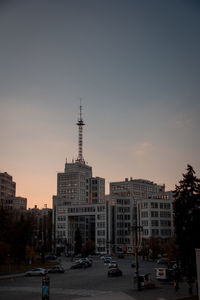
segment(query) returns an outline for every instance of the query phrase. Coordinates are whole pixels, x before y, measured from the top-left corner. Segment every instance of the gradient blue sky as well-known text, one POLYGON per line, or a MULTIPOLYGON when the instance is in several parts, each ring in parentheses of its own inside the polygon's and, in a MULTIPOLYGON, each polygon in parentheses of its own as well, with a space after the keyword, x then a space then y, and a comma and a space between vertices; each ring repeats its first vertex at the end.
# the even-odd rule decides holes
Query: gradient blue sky
POLYGON ((83 99, 83 117, 86 124, 84 128, 84 158, 93 168, 93 175, 104 177, 106 181, 106 192, 111 181, 122 181, 125 177, 142 178, 165 184, 167 189, 173 189, 180 179, 188 163, 192 165, 199 175, 200 159, 200 123, 199 119, 200 105, 200 2, 193 0, 130 0, 36 0, 12 1, 0 1, 0 172, 7 172, 12 175, 17 185, 17 194, 28 198, 28 206, 32 207, 36 204, 41 208, 45 203, 52 206, 52 195, 56 194, 57 172, 63 172, 66 157, 70 160, 77 157, 77 148, 78 132, 76 124, 79 107, 79 97, 83 99))

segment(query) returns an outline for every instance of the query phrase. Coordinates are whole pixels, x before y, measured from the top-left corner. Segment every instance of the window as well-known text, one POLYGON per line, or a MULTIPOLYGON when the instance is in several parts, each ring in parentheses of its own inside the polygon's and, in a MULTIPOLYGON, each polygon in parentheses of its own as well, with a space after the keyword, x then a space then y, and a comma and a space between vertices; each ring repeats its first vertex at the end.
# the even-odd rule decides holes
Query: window
POLYGON ((158 208, 158 203, 154 202, 151 203, 151 208, 158 208))
POLYGON ((160 222, 160 226, 167 227, 171 227, 171 221, 167 220, 161 220, 160 222))
POLYGON ((148 229, 144 229, 143 231, 143 235, 146 236, 150 233, 149 232, 148 229))
POLYGON ((142 212, 141 213, 141 217, 148 217, 148 211, 144 211, 142 212))
POLYGON ((163 209, 170 209, 170 203, 160 203, 160 208, 163 209))
POLYGON ((143 202, 141 205, 141 209, 145 209, 148 208, 148 203, 147 202, 143 202))
POLYGON ((169 218, 171 217, 171 212, 167 211, 161 211, 160 213, 160 217, 169 218))
POLYGON ((159 224, 158 220, 152 220, 151 222, 151 226, 159 226, 159 224))
POLYGON ((161 235, 164 236, 171 236, 171 230, 169 229, 161 229, 161 235))
POLYGON ((105 220, 105 215, 97 215, 97 219, 100 220, 105 220))
POLYGON ((104 228, 105 226, 105 222, 97 222, 97 228, 104 228))
POLYGON ((151 217, 158 217, 158 211, 151 211, 151 217))
POLYGON ((152 236, 158 236, 159 234, 159 230, 157 229, 152 229, 152 236))
POLYGON ((104 236, 105 234, 105 230, 97 230, 97 235, 100 236, 104 236))
POLYGON ((142 220, 141 224, 142 222, 142 226, 148 226, 148 220, 142 220))

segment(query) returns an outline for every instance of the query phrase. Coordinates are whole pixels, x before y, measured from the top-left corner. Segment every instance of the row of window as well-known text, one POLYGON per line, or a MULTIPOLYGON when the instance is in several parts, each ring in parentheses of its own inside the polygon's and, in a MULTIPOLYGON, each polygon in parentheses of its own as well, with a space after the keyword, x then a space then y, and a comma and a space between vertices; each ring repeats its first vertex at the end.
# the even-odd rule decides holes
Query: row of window
MULTIPOLYGON (((163 236, 171 236, 172 233, 170 229, 161 229, 160 231, 160 235, 163 236)), ((152 229, 151 231, 151 235, 154 236, 159 236, 159 229, 152 229)), ((144 229, 143 232, 143 236, 148 236, 150 232, 150 230, 146 229, 144 229)))
POLYGON ((117 199, 117 204, 126 205, 130 205, 130 199, 117 199))
POLYGON ((97 230, 97 235, 100 236, 105 236, 105 230, 97 230))
POLYGON ((117 230, 117 235, 121 235, 122 236, 130 234, 129 233, 129 231, 125 230, 117 230))
POLYGON ((160 207, 162 209, 170 209, 171 207, 170 203, 161 203, 153 202, 149 203, 147 202, 143 202, 141 205, 141 209, 147 209, 149 206, 149 204, 151 208, 158 208, 160 207))
POLYGON ((68 208, 68 213, 80 213, 91 212, 95 212, 95 207, 87 206, 89 207, 76 207, 68 208))
POLYGON ((66 235, 66 232, 64 231, 56 231, 56 234, 58 238, 66 235))
POLYGON ((57 221, 66 221, 66 217, 64 216, 58 216, 57 219, 57 221))
MULTIPOLYGON (((162 218, 166 217, 164 218, 170 218, 171 216, 171 212, 169 211, 159 211, 161 212, 157 211, 151 211, 150 213, 151 217, 159 217, 159 214, 161 218, 164 217, 162 218)), ((148 217, 149 216, 148 211, 144 211, 142 212, 141 213, 141 217, 144 218, 148 217)))
POLYGON ((123 215, 117 215, 117 220, 130 220, 130 215, 125 215, 121 214, 123 215))
POLYGON ((117 243, 120 244, 130 244, 130 239, 128 238, 117 238, 117 243))
POLYGON ((126 213, 130 212, 130 207, 117 207, 117 212, 122 212, 120 213, 128 212, 126 213))
POLYGON ((65 223, 58 223, 57 226, 58 229, 64 229, 65 227, 65 223))
POLYGON ((130 228, 130 223, 124 222, 117 222, 117 228, 130 228))
POLYGON ((105 228, 105 222, 97 222, 97 228, 105 228))
MULTIPOLYGON (((171 225, 171 221, 169 220, 151 220, 151 226, 157 226, 170 227, 171 225)), ((149 226, 149 221, 147 220, 142 220, 141 222, 142 226, 149 226)))

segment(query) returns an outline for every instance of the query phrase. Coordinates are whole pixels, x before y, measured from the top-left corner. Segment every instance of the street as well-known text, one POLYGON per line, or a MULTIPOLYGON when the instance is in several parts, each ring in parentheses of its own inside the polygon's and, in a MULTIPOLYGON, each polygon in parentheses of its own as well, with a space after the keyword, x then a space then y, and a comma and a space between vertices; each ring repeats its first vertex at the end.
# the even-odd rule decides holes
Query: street
MULTIPOLYGON (((133 278, 135 270, 136 269, 131 267, 131 258, 117 259, 119 266, 123 273, 123 277, 108 278, 107 274, 108 268, 98 257, 93 260, 93 266, 89 268, 70 270, 69 268, 72 263, 69 258, 62 257, 62 263, 66 269, 65 274, 49 274, 50 280, 50 300, 79 299, 83 298, 86 299, 116 299, 117 294, 120 300, 127 299, 139 299, 157 300, 172 299, 184 296, 188 296, 187 285, 181 282, 179 291, 175 292, 172 284, 159 284, 155 289, 138 291, 133 282, 133 278)), ((41 299, 42 289, 42 277, 21 277, 17 278, 0 280, 0 300, 22 300, 29 299, 27 300, 41 299)), ((140 274, 151 273, 154 275, 154 268, 157 267, 156 263, 150 262, 143 262, 140 258, 140 274)))

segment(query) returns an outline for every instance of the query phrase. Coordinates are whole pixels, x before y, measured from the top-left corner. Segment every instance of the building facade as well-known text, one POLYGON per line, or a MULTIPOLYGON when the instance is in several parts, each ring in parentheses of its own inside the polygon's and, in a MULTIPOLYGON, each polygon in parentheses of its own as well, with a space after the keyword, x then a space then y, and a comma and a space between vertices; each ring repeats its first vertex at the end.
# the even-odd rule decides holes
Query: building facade
POLYGON ((110 183, 110 200, 113 206, 111 215, 110 216, 110 234, 113 247, 112 248, 117 252, 125 252, 128 245, 135 247, 136 241, 136 226, 140 231, 140 236, 143 241, 152 237, 159 237, 166 240, 173 236, 174 231, 173 228, 173 199, 172 192, 165 192, 165 185, 158 185, 155 183, 147 180, 137 179, 132 179, 128 180, 127 178, 123 181, 110 183))
POLYGON ((17 196, 16 198, 16 184, 13 180, 12 176, 10 175, 6 172, 2 173, 0 173, 0 206, 4 208, 4 209, 13 210, 19 210, 23 211, 27 209, 27 199, 23 197, 17 196))

